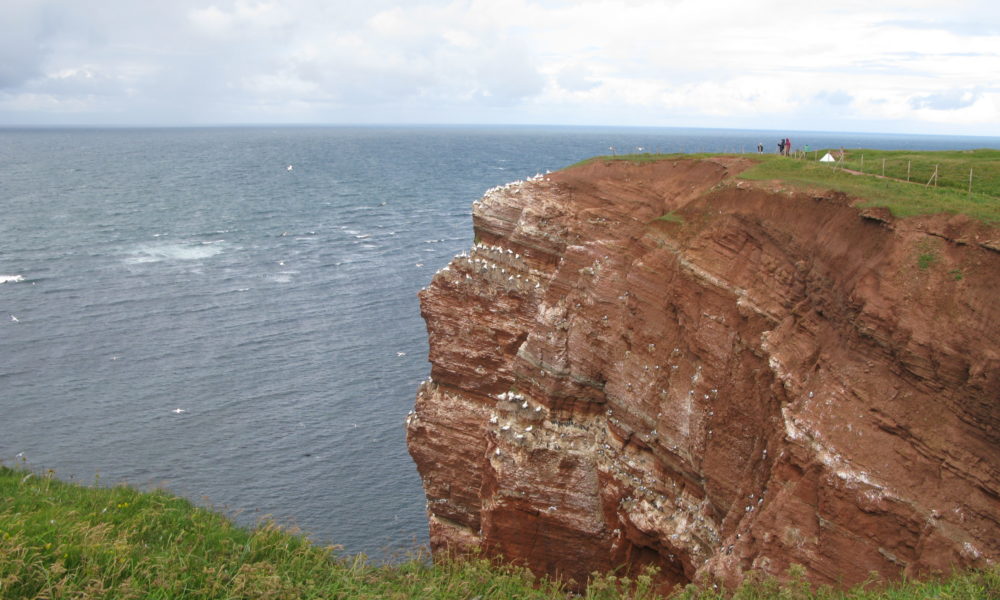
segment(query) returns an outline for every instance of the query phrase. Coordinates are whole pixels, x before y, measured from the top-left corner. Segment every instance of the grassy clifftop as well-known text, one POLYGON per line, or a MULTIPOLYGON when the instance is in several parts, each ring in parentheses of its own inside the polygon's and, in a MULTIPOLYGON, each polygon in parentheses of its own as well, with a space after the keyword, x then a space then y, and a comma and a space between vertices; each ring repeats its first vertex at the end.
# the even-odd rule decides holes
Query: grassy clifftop
POLYGON ((739 176, 746 179, 780 179, 789 183, 832 188, 866 200, 865 206, 886 206, 898 217, 943 213, 963 214, 991 224, 1000 224, 1000 150, 923 152, 906 151, 850 150, 838 163, 822 163, 815 160, 816 155, 822 157, 825 150, 797 159, 769 156, 739 176))
MULTIPOLYGON (((897 217, 944 213, 961 214, 994 225, 1000 225, 1000 150, 988 149, 965 151, 895 151, 856 149, 844 152, 843 158, 834 163, 818 162, 828 150, 811 151, 792 158, 770 154, 749 154, 739 155, 755 162, 753 166, 739 174, 739 178, 751 180, 779 180, 789 185, 813 188, 834 189, 864 200, 862 206, 885 206, 897 217)), ((653 161, 712 157, 708 154, 688 155, 635 154, 593 158, 583 162, 598 160, 622 160, 640 163, 653 161)), ((829 150, 836 157, 840 158, 840 150, 829 150)))
MULTIPOLYGON (((315 546, 306 538, 267 523, 253 530, 241 529, 224 517, 161 491, 141 492, 128 487, 94 488, 58 481, 51 472, 41 474, 0 466, 0 598, 7 600, 26 598, 123 599, 344 598, 554 599, 573 597, 554 582, 536 579, 523 570, 482 559, 446 560, 432 565, 418 558, 392 566, 371 565, 361 556, 338 556, 336 548, 315 546)), ((800 580, 783 586, 773 581, 757 582, 728 595, 692 586, 678 592, 676 598, 711 600, 732 597, 746 600, 772 598, 804 599, 886 599, 947 598, 955 600, 975 600, 1000 597, 1000 567, 987 572, 959 574, 946 580, 853 591, 846 593, 812 589, 800 580)), ((607 575, 593 579, 586 599, 655 598, 645 577, 630 581, 607 575)))

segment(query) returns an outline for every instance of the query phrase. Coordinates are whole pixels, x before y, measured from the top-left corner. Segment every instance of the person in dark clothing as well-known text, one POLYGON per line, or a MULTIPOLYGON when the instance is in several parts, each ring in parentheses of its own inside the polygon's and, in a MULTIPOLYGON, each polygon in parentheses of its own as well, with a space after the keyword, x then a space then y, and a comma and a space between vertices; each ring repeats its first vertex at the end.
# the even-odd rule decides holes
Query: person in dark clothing
POLYGON ((779 155, 784 155, 785 144, 785 140, 784 139, 780 139, 778 143, 778 150, 779 155))

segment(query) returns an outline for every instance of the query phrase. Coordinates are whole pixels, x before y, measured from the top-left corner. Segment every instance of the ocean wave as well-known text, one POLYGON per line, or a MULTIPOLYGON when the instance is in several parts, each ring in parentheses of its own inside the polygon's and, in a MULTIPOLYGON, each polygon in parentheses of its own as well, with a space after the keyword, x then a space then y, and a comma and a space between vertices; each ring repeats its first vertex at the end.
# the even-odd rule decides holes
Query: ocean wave
POLYGON ((125 259, 125 264, 136 264, 153 263, 165 261, 191 261, 202 260, 213 257, 223 251, 222 245, 218 243, 160 243, 143 245, 131 251, 125 259))
POLYGON ((24 281, 24 277, 21 275, 0 275, 0 283, 15 283, 24 281))
POLYGON ((272 282, 279 283, 289 283, 292 281, 292 277, 298 273, 297 271, 284 271, 274 274, 270 274, 265 277, 272 282))

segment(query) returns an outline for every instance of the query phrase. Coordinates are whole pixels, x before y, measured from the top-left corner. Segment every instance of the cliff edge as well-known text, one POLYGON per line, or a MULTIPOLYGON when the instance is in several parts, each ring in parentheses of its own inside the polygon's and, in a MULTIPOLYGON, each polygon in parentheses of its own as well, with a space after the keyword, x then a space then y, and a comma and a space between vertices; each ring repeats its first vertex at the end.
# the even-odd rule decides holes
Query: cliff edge
POLYGON ((803 564, 811 581, 842 585, 858 583, 875 571, 888 578, 990 564, 1000 558, 1000 259, 997 230, 960 216, 893 219, 887 211, 861 210, 841 193, 788 189, 779 182, 746 183, 733 177, 751 163, 740 158, 648 162, 598 161, 488 191, 474 207, 475 246, 439 272, 419 297, 430 340, 431 377, 419 387, 414 413, 407 419, 408 446, 425 485, 433 550, 479 548, 580 585, 595 570, 656 565, 664 587, 705 578, 733 586, 752 569, 779 576, 793 563, 803 564))

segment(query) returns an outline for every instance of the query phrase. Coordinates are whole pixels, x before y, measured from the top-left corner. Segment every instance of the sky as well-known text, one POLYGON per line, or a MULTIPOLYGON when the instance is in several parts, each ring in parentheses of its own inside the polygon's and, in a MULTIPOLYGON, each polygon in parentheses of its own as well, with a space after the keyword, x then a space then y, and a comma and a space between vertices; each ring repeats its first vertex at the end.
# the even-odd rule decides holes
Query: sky
POLYGON ((0 0, 0 125, 429 124, 520 124, 693 127, 1000 136, 1000 1, 721 0, 0 0))

